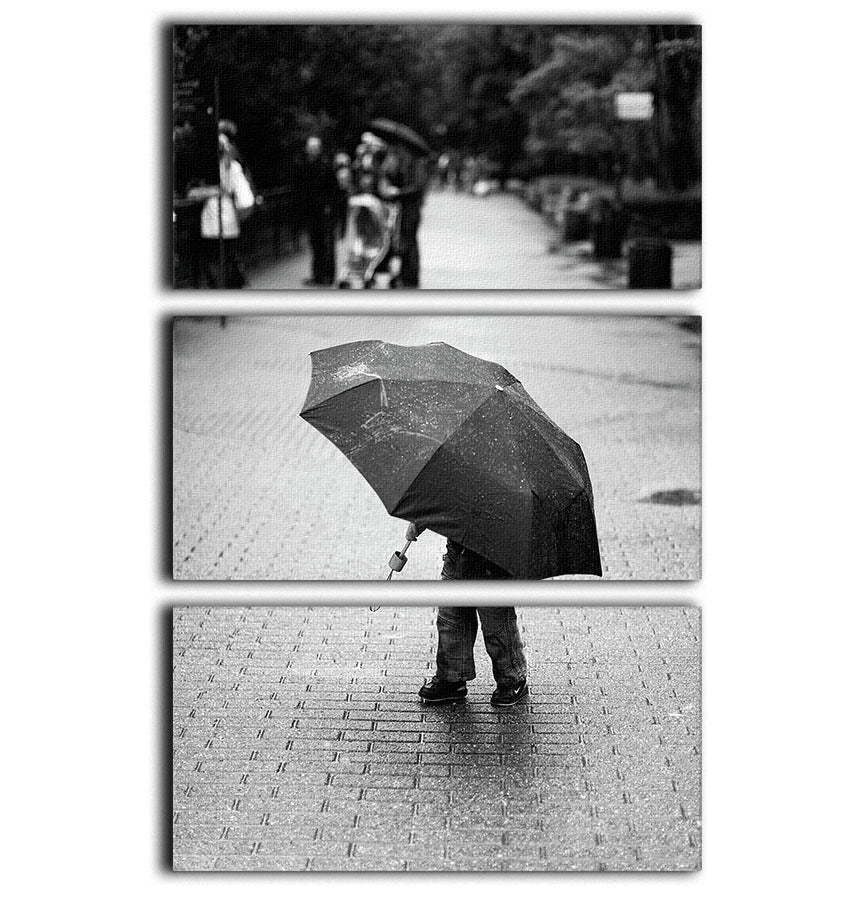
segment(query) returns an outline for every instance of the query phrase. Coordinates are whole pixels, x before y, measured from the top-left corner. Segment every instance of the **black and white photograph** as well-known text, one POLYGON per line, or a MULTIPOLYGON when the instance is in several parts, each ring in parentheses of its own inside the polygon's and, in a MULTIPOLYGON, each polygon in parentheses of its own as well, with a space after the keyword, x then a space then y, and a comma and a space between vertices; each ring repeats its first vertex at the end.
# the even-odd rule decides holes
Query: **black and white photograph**
POLYGON ((321 0, 256 5, 213 0, 189 4, 11 4, 4 18, 4 194, 8 239, 4 244, 4 760, 8 896, 30 898, 231 900, 252 892, 257 900, 435 900, 512 893, 536 900, 683 900, 846 900, 857 893, 864 811, 857 710, 863 706, 863 605, 857 601, 865 518, 863 414, 864 56, 861 7, 832 1, 819 9, 737 1, 676 4, 343 3, 321 0))
POLYGON ((701 573, 701 318, 686 316, 264 316, 189 316, 172 319, 172 576, 180 581, 481 579, 697 580, 701 573))
POLYGON ((320 871, 484 872, 529 871, 690 872, 701 869, 701 616, 692 606, 569 607, 284 606, 186 606, 173 609, 172 697, 173 865, 176 871, 320 871))
POLYGON ((187 289, 590 289, 694 289, 701 286, 701 27, 683 23, 632 24, 404 23, 366 24, 175 24, 172 30, 172 286, 187 289))

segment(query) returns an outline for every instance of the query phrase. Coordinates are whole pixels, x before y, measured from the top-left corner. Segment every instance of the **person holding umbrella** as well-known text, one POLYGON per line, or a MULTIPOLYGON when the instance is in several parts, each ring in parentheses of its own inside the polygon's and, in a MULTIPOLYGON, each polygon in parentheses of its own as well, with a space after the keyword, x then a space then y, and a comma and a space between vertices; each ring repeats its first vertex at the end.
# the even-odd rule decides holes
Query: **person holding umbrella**
MULTIPOLYGON (((503 367, 440 342, 410 347, 368 339, 312 352, 311 383, 300 415, 343 452, 376 492, 390 514, 411 523, 406 532, 407 546, 388 563, 393 572, 403 570, 408 546, 427 528, 448 539, 442 579, 542 579, 565 574, 602 575, 591 482, 582 448, 543 411, 514 376, 503 367)), ((474 677, 472 650, 479 618, 498 685, 492 703, 509 706, 526 696, 526 668, 513 609, 443 609, 437 619, 440 638, 436 679, 420 693, 425 702, 445 702, 466 696, 466 681, 474 677)))
POLYGON ((378 118, 371 123, 370 131, 378 137, 386 141, 395 154, 397 162, 396 171, 389 176, 395 188, 390 198, 401 203, 400 229, 401 281, 406 288, 418 288, 420 284, 420 256, 417 236, 421 220, 421 212, 429 180, 429 164, 432 154, 431 149, 419 135, 406 125, 386 119, 378 118))
MULTIPOLYGON (((520 383, 506 368, 441 342, 409 347, 368 339, 312 352, 312 379, 300 415, 345 454, 373 488, 391 515, 438 533, 477 555, 515 579, 544 579, 566 574, 602 575, 591 481, 581 447, 540 408, 520 383)), ((458 578, 472 573, 471 556, 453 556, 458 578)))
MULTIPOLYGON (((467 697, 467 681, 476 678, 473 650, 480 622, 485 646, 491 661, 497 687, 489 700, 494 707, 512 707, 528 696, 526 661, 514 607, 457 607, 439 607, 437 617, 438 646, 436 655, 437 671, 433 679, 418 691, 423 703, 434 704, 459 701, 467 697)), ((447 539, 442 580, 471 579, 510 579, 509 573, 453 540, 447 539)), ((406 541, 414 542, 425 529, 410 522, 406 532, 406 541)))

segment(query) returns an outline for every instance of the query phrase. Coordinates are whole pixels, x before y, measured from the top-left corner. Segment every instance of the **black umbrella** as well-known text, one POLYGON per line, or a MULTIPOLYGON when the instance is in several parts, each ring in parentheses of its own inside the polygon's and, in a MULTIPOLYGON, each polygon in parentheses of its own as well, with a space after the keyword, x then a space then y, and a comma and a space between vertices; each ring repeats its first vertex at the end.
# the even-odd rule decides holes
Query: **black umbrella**
POLYGON ((402 143, 418 154, 429 156, 433 152, 421 136, 411 128, 401 123, 383 118, 376 118, 369 126, 370 131, 387 141, 402 143))
POLYGON ((390 514, 428 528, 467 547, 518 578, 539 579, 570 573, 602 575, 590 480, 581 448, 539 408, 516 378, 499 365, 472 356, 443 343, 407 347, 373 340, 341 345, 312 353, 312 378, 301 416, 334 443, 370 483, 390 514))

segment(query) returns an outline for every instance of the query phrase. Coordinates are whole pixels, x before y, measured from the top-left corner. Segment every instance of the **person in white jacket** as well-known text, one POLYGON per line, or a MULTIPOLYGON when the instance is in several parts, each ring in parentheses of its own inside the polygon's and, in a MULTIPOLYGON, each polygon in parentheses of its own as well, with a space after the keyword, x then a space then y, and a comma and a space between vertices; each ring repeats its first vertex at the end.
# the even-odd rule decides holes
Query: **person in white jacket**
POLYGON ((242 220, 255 204, 255 198, 251 186, 235 153, 233 145, 226 135, 219 134, 220 150, 220 186, 196 190, 197 196, 206 196, 201 215, 201 234, 202 238, 205 276, 208 287, 242 288, 246 282, 238 247, 242 220), (223 250, 225 258, 225 281, 221 270, 220 241, 221 235, 223 240, 223 250))

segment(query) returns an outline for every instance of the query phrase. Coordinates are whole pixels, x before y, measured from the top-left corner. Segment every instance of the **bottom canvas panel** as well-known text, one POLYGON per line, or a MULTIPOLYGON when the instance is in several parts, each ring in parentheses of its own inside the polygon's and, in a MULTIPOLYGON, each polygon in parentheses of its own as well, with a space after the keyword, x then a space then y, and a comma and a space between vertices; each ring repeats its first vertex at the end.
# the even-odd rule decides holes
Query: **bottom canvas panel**
POLYGON ((476 871, 532 870, 693 871, 700 868, 700 611, 692 607, 427 607, 188 607, 173 610, 173 858, 175 870, 476 871), (441 703, 423 702, 418 690, 425 684, 428 699, 460 695, 441 703), (431 683, 438 670, 448 684, 431 683))

